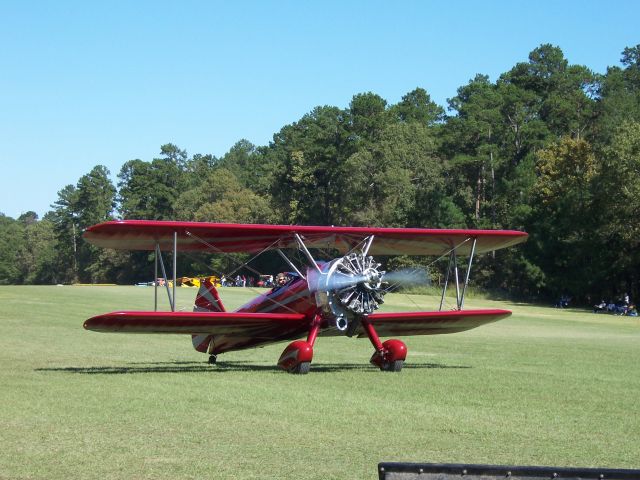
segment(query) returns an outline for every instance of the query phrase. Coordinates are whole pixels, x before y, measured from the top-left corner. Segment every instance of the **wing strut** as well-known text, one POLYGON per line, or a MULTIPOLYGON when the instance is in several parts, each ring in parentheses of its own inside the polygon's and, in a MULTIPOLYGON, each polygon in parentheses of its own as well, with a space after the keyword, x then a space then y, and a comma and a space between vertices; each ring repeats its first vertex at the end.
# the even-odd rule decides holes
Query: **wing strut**
POLYGON ((177 232, 174 232, 173 241, 173 257, 172 261, 173 273, 173 280, 172 293, 169 289, 169 284, 167 275, 161 251, 160 245, 157 241, 155 245, 154 266, 154 311, 157 311, 158 307, 158 296, 157 292, 158 282, 158 261, 160 264, 165 286, 170 306, 171 306, 171 311, 175 312, 176 308, 176 294, 177 272, 177 232))
POLYGON ((370 248, 375 237, 375 235, 371 235, 364 240, 365 244, 362 250, 362 256, 365 257, 367 256, 370 248))
POLYGON ((454 250, 450 253, 449 257, 449 261, 446 272, 441 298, 439 309, 441 312, 444 304, 445 296, 447 290, 450 273, 451 269, 451 265, 453 260, 454 250))
POLYGON ((475 251, 477 240, 474 236, 472 245, 468 264, 465 279, 459 304, 459 310, 463 309, 465 293, 469 280, 472 263, 475 251))
POLYGON ((449 256, 449 260, 446 272, 440 304, 439 311, 442 311, 444 304, 445 298, 450 276, 452 271, 454 275, 456 294, 456 309, 461 310, 463 309, 466 290, 467 288, 470 276, 471 268, 476 248, 477 238, 475 237, 469 238, 461 243, 467 243, 465 242, 472 239, 472 244, 468 263, 463 284, 461 289, 456 251, 457 250, 457 246, 452 249, 449 256))
POLYGON ((304 253, 308 260, 318 273, 322 274, 321 270, 318 266, 315 260, 309 251, 304 243, 304 242, 300 236, 296 233, 294 236, 297 242, 299 247, 304 253))
POLYGON ((154 311, 157 311, 158 299, 157 287, 158 269, 158 248, 159 246, 157 242, 156 242, 154 250, 154 276, 153 280, 154 290, 154 311))
POLYGON ((172 311, 175 311, 176 307, 176 294, 177 272, 177 233, 178 232, 174 231, 173 246, 173 294, 172 311))

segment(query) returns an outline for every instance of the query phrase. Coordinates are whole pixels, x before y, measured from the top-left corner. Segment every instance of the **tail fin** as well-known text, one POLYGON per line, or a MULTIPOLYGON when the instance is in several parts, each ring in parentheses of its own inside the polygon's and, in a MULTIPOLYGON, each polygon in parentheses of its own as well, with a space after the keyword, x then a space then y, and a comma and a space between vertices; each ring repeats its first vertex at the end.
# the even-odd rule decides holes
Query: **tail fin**
MULTIPOLYGON (((207 278, 201 285, 195 300, 194 311, 199 312, 204 312, 208 311, 215 312, 224 312, 225 309, 214 284, 212 283, 210 278, 207 278)), ((209 335, 192 335, 192 342, 195 349, 200 352, 207 353, 213 348, 213 336, 209 335)))
POLYGON ((201 285, 195 301, 194 311, 201 312, 207 311, 224 312, 225 310, 216 288, 208 277, 201 285))

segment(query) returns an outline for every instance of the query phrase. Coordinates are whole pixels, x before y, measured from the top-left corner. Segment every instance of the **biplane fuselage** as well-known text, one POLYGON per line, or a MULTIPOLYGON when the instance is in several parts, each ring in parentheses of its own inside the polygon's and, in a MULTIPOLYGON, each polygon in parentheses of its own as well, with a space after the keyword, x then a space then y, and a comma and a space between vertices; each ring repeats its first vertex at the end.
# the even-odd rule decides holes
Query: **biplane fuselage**
POLYGON ((85 231, 85 238, 95 244, 107 247, 152 250, 156 252, 156 273, 160 259, 163 275, 167 277, 161 251, 173 249, 175 279, 175 258, 179 250, 207 250, 216 253, 278 251, 295 272, 286 284, 270 289, 233 312, 226 312, 215 285, 205 280, 198 291, 193 312, 175 312, 175 281, 173 297, 165 281, 172 312, 161 312, 156 310, 145 312, 114 312, 94 317, 85 322, 85 329, 105 332, 190 334, 195 349, 208 355, 212 364, 221 353, 294 339, 284 350, 278 362, 279 367, 293 373, 307 373, 313 357, 313 347, 318 336, 344 335, 369 338, 374 348, 370 362, 382 370, 399 372, 407 356, 406 344, 396 338, 381 342, 380 337, 403 335, 424 335, 460 332, 507 317, 512 312, 500 309, 467 310, 463 308, 465 292, 474 254, 497 249, 525 241, 526 233, 511 231, 403 229, 213 224, 174 222, 118 221, 97 225, 85 231), (384 272, 371 254, 399 254, 432 255, 449 258, 440 307, 437 311, 377 313, 391 282, 404 278, 399 272, 384 272), (329 247, 344 254, 328 261, 316 261, 308 249, 329 247), (294 247, 302 251, 307 260, 306 267, 296 266, 281 250, 294 247), (443 304, 450 276, 456 292, 456 309, 443 311, 443 304), (461 286, 458 259, 462 254, 470 257, 461 286))

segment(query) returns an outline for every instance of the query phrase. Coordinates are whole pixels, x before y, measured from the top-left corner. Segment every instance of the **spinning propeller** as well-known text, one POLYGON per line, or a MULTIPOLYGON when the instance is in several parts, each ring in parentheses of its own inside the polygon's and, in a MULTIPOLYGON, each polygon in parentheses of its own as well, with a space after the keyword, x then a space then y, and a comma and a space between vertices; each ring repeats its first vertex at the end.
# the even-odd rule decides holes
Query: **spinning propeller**
POLYGON ((357 315, 365 315, 377 310, 384 301, 383 297, 392 286, 411 284, 427 284, 427 276, 425 270, 405 269, 392 272, 387 272, 380 270, 381 264, 376 262, 372 257, 365 254, 351 253, 330 263, 326 272, 318 273, 309 276, 309 287, 312 292, 326 292, 330 298, 330 304, 338 303, 343 308, 357 315))

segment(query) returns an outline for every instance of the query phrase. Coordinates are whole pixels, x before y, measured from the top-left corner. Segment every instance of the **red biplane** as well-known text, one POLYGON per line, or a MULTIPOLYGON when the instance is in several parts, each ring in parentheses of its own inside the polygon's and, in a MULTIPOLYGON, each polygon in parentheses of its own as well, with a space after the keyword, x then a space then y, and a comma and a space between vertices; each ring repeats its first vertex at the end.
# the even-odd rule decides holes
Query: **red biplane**
POLYGON ((210 363, 215 363, 218 354, 277 342, 294 340, 284 350, 278 361, 280 367, 291 373, 308 373, 313 356, 313 347, 318 336, 344 335, 369 338, 375 350, 369 362, 385 371, 400 371, 407 356, 406 344, 396 339, 381 341, 380 337, 453 333, 468 330, 509 316, 511 311, 499 309, 462 309, 474 255, 495 250, 524 242, 528 236, 524 232, 500 230, 447 230, 435 229, 299 226, 125 220, 108 222, 93 226, 85 231, 84 238, 95 245, 108 248, 155 251, 155 279, 161 266, 163 278, 168 279, 161 251, 173 251, 173 277, 176 278, 177 251, 201 251, 213 253, 243 252, 260 254, 271 249, 277 251, 293 271, 285 284, 276 286, 233 312, 226 311, 214 285, 207 281, 201 285, 192 312, 175 312, 175 280, 171 291, 168 280, 165 284, 172 312, 157 312, 157 286, 155 292, 155 311, 118 311, 94 317, 84 323, 84 329, 102 332, 190 334, 196 350, 208 354, 210 363), (376 313, 392 283, 406 279, 406 272, 384 272, 373 255, 427 255, 448 259, 439 311, 393 313, 376 313), (450 278, 455 285, 455 309, 444 312, 443 307, 450 278), (339 257, 324 261, 316 260, 310 250, 338 252, 339 257), (285 252, 288 248, 301 251, 306 266, 298 265, 285 252), (460 256, 469 257, 463 279, 457 262, 460 256))

